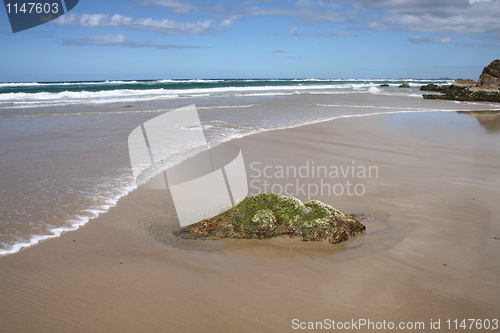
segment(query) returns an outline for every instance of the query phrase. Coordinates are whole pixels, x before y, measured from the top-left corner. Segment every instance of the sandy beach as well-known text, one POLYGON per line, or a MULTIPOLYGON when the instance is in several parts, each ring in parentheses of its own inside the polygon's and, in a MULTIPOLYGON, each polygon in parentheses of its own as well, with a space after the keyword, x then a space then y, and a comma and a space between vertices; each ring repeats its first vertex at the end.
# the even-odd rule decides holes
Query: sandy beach
MULTIPOLYGON (((309 322, 336 323, 403 323, 407 331, 431 331, 454 332, 454 320, 477 319, 493 321, 500 319, 500 205, 500 135, 497 115, 480 118, 453 112, 434 112, 354 117, 254 135, 233 141, 242 148, 252 195, 264 186, 264 169, 275 172, 281 166, 376 167, 377 172, 370 175, 347 174, 339 179, 309 176, 300 178, 301 184, 321 184, 321 180, 342 184, 359 185, 355 194, 319 192, 314 197, 346 213, 356 214, 368 228, 365 233, 336 246, 323 242, 302 242, 297 239, 249 240, 204 240, 182 239, 172 234, 178 229, 173 203, 165 191, 137 189, 119 201, 118 205, 81 228, 10 255, 0 257, 0 332, 286 332, 308 327, 309 322)), ((314 198, 288 177, 278 178, 275 173, 270 181, 278 189, 292 183, 298 198, 304 201, 314 198)), ((374 331, 366 325, 352 331, 374 331)), ((472 326, 467 332, 485 331, 472 326)))

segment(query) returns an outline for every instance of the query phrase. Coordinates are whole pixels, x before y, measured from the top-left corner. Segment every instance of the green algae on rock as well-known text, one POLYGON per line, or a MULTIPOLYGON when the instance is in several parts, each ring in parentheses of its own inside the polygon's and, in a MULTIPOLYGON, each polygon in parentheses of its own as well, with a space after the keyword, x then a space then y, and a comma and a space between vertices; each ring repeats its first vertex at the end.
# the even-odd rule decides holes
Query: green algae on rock
POLYGON ((328 205, 316 200, 312 200, 304 203, 294 197, 267 193, 263 193, 252 197, 247 197, 235 206, 216 216, 191 225, 184 230, 188 233, 200 236, 212 236, 224 238, 252 238, 261 239, 281 236, 298 237, 305 241, 320 240, 327 240, 334 245, 352 237, 366 228, 356 218, 344 214, 328 205))

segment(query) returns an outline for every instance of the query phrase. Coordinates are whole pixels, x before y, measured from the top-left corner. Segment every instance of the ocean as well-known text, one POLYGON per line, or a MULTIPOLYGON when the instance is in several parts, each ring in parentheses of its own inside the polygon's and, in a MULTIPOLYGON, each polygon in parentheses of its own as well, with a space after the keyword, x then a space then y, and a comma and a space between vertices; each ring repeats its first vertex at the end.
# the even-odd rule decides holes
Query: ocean
MULTIPOLYGON (((196 105, 207 140, 211 146, 233 139, 268 131, 299 126, 339 118, 405 112, 499 110, 499 104, 423 100, 419 88, 425 84, 451 84, 451 80, 404 80, 410 83, 410 88, 398 88, 403 80, 382 79, 370 80, 346 79, 247 79, 222 80, 145 80, 123 81, 0 83, 0 255, 12 253, 45 239, 58 236, 65 231, 76 229, 105 212, 136 187, 131 170, 127 141, 130 132, 146 121, 171 110, 190 105, 196 105)), ((168 166, 179 162, 189 154, 180 147, 176 158, 168 166)))

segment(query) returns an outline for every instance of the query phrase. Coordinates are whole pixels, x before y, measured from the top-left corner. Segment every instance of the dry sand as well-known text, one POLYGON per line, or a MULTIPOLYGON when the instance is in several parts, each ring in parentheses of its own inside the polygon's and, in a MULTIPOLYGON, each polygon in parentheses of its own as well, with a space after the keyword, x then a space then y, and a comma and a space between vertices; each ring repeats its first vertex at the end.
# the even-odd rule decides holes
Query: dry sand
MULTIPOLYGON (((366 233, 339 245, 293 239, 220 241, 179 239, 173 236, 176 221, 171 201, 164 191, 139 189, 119 201, 118 205, 83 228, 0 259, 0 332, 293 332, 292 321, 356 321, 364 319, 376 322, 423 322, 428 332, 431 322, 441 321, 441 331, 448 331, 446 319, 500 319, 500 196, 500 132, 483 130, 471 117, 454 113, 434 113, 341 119, 303 127, 260 134, 235 141, 242 149, 246 163, 258 162, 257 166, 302 166, 308 161, 327 166, 367 165, 378 166, 378 177, 347 179, 367 189, 363 196, 325 195, 315 197, 345 212, 359 214, 367 228, 366 233)), ((264 181, 258 176, 255 165, 247 171, 250 180, 264 181)), ((273 179, 276 184, 286 185, 291 179, 273 179)), ((317 183, 319 179, 307 178, 304 182, 317 183)))

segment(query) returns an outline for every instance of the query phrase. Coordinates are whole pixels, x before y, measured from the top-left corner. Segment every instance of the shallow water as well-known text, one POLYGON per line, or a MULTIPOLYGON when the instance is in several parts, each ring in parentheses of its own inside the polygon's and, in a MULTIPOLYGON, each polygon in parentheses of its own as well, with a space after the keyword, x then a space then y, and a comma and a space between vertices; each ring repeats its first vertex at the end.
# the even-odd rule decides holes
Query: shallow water
MULTIPOLYGON (((338 118, 375 114, 432 111, 460 111, 500 109, 498 105, 483 103, 462 103, 443 101, 422 100, 418 86, 432 81, 413 83, 411 89, 400 89, 391 80, 391 88, 378 88, 379 82, 343 82, 316 82, 311 87, 303 82, 282 83, 269 87, 263 85, 247 87, 240 82, 225 87, 215 86, 189 88, 161 94, 151 90, 135 90, 119 91, 105 89, 69 94, 63 90, 51 92, 0 92, 0 181, 0 254, 10 253, 48 237, 58 236, 63 231, 76 228, 116 204, 117 200, 136 187, 132 177, 127 140, 132 130, 146 121, 171 110, 192 104, 196 105, 207 141, 212 145, 236 138, 276 129, 293 127, 338 118)), ((189 154, 180 147, 178 159, 166 161, 172 165, 189 154)), ((469 115, 463 115, 463 119, 474 120, 469 115)), ((428 131, 436 134, 435 128, 428 131)))

